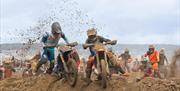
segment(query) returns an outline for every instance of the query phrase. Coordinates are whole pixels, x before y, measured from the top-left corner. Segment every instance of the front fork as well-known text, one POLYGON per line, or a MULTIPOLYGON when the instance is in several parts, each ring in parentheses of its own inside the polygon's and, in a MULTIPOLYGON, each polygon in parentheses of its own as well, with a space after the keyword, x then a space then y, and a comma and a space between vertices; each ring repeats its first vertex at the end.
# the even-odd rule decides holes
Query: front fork
MULTIPOLYGON (((97 69, 98 73, 101 73, 102 72, 102 68, 100 67, 101 65, 100 61, 101 61, 99 58, 98 52, 96 55, 97 65, 97 69)), ((108 60, 107 57, 106 52, 104 52, 104 60, 106 64, 106 70, 107 74, 110 74, 109 68, 107 60, 108 60)))
POLYGON ((60 54, 60 58, 63 64, 63 65, 65 72, 69 73, 67 72, 69 72, 67 66, 67 65, 62 54, 60 54))

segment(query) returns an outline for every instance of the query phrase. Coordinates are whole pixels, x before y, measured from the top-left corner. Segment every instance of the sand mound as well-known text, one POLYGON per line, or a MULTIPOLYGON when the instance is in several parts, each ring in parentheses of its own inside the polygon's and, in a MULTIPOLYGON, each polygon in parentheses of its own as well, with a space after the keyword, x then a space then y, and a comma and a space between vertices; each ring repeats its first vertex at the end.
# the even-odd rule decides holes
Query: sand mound
POLYGON ((178 78, 174 79, 164 80, 152 78, 148 78, 143 80, 137 85, 137 86, 140 91, 180 91, 180 79, 176 79, 178 78))
MULTIPOLYGON (((0 91, 104 91, 104 89, 101 88, 99 82, 94 82, 92 83, 88 86, 85 85, 84 81, 79 79, 76 86, 73 88, 68 85, 65 80, 57 80, 56 77, 55 77, 48 75, 43 75, 39 76, 35 76, 26 78, 12 78, 6 79, 2 81, 0 81, 0 91)), ((112 79, 113 80, 109 82, 109 85, 107 89, 105 89, 105 91, 117 91, 117 89, 122 90, 127 88, 122 87, 126 85, 126 81, 123 79, 118 80, 112 79)))
POLYGON ((0 91, 46 91, 53 80, 54 80, 56 79, 48 75, 43 75, 41 76, 37 76, 25 78, 12 78, 6 79, 0 82, 0 91))

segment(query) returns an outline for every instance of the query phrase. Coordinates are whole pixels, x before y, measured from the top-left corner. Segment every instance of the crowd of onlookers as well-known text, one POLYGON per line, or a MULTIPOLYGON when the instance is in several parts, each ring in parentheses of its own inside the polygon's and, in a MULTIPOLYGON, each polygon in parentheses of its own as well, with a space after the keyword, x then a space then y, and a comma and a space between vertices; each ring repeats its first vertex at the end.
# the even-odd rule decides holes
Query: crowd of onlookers
POLYGON ((16 59, 13 55, 12 57, 8 57, 1 60, 2 61, 0 67, 0 78, 1 80, 7 78, 11 77, 13 74, 13 72, 15 72, 19 70, 24 70, 22 69, 26 67, 26 63, 27 62, 16 59))

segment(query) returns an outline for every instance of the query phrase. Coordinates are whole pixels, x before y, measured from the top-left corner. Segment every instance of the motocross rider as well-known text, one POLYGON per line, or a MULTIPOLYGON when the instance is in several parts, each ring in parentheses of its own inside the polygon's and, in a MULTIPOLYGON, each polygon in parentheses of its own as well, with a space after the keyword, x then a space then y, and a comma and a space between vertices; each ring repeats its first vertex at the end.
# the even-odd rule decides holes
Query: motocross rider
POLYGON ((123 61, 123 64, 124 68, 123 66, 124 70, 127 70, 129 74, 130 70, 130 68, 128 62, 129 64, 132 60, 129 50, 126 48, 123 54, 122 54, 118 57, 121 57, 123 61))
MULTIPOLYGON (((112 41, 101 36, 97 35, 97 32, 95 28, 90 28, 89 30, 88 28, 87 35, 88 37, 86 41, 86 44, 91 44, 102 43, 112 41)), ((86 80, 88 84, 92 82, 90 78, 91 76, 92 68, 93 64, 96 64, 95 58, 96 52, 94 48, 95 47, 89 47, 90 52, 91 54, 88 59, 87 63, 86 74, 86 80)))
POLYGON ((159 58, 159 54, 157 50, 156 52, 154 45, 149 45, 149 49, 145 55, 146 56, 148 57, 152 65, 153 76, 157 75, 159 78, 162 78, 159 71, 158 66, 159 58))
POLYGON ((49 62, 50 60, 50 66, 48 70, 47 69, 47 73, 51 74, 52 71, 54 67, 54 58, 55 60, 54 55, 56 45, 57 46, 60 39, 61 38, 65 39, 64 40, 67 44, 69 43, 64 33, 63 33, 60 25, 59 22, 54 22, 51 26, 51 33, 45 32, 45 33, 42 38, 41 42, 43 43, 43 52, 39 61, 36 67, 36 73, 38 70, 41 66, 41 65, 46 63, 46 59, 48 59, 49 62))

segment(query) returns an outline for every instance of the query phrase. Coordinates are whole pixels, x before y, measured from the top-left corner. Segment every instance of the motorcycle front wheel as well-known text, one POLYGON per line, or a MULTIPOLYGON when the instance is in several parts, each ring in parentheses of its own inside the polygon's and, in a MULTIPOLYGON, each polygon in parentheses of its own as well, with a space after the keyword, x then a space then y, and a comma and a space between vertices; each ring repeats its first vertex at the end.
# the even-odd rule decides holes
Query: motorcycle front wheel
POLYGON ((68 71, 69 71, 67 77, 68 82, 73 88, 75 86, 77 81, 78 75, 78 70, 76 62, 74 59, 69 59, 67 63, 68 71))
POLYGON ((105 88, 107 87, 107 74, 106 67, 106 63, 104 59, 101 59, 101 72, 102 70, 101 75, 102 78, 101 83, 102 87, 105 88))

